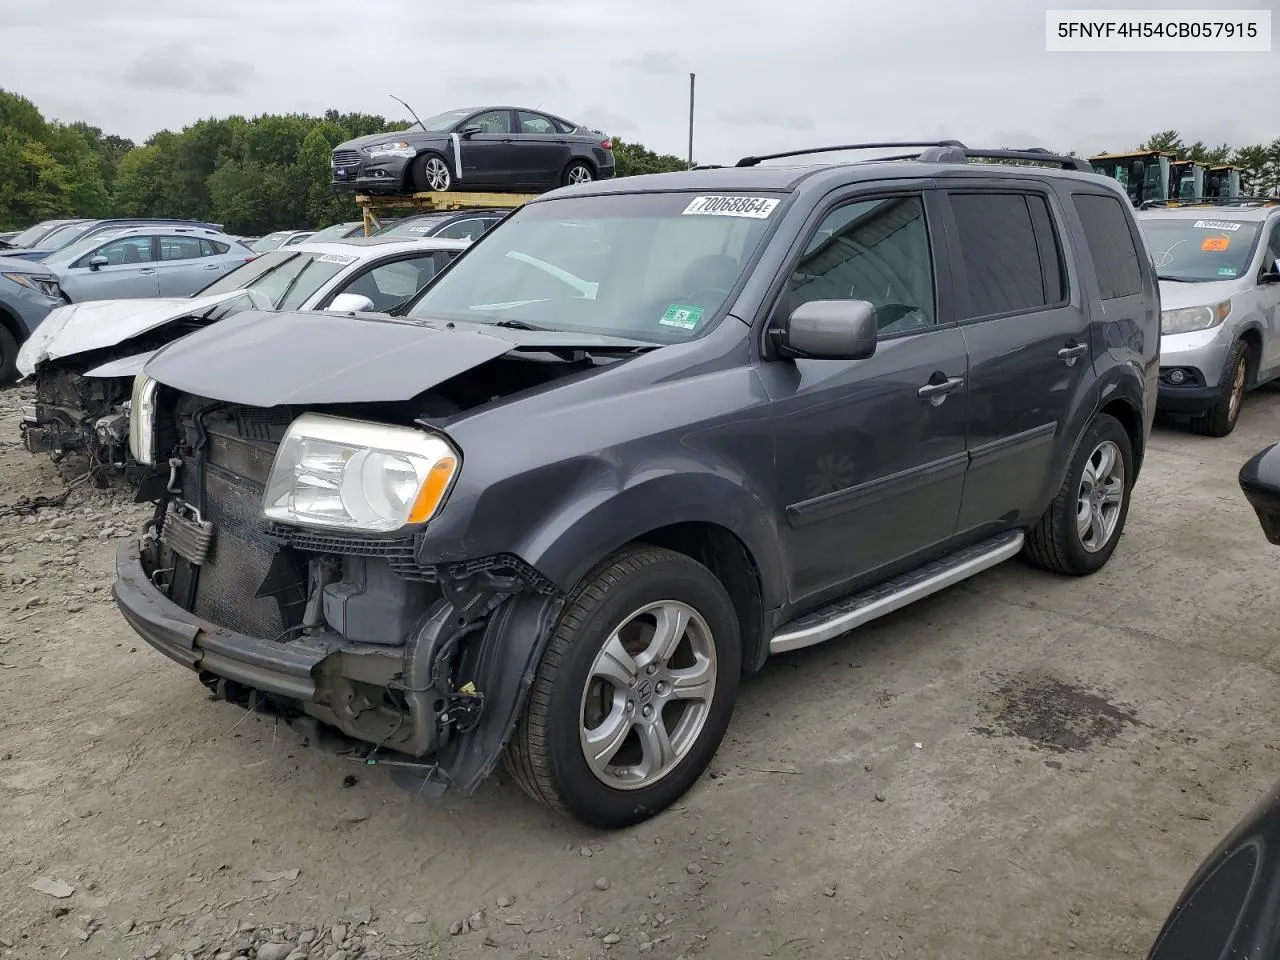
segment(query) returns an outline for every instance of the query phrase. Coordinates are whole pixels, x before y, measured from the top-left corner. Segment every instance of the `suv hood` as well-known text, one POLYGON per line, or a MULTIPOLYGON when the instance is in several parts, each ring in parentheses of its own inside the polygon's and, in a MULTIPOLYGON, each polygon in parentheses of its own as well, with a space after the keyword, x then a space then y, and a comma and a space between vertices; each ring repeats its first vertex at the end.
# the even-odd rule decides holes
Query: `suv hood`
POLYGON ((19 351, 18 367, 23 376, 28 376, 43 362, 113 346, 174 321, 200 312, 228 300, 246 295, 259 302, 260 308, 268 308, 270 302, 251 291, 237 290, 205 297, 126 299, 87 301, 55 308, 39 325, 19 351))
POLYGON ((599 350, 654 349, 656 344, 611 336, 553 331, 528 331, 483 324, 324 311, 272 313, 245 311, 197 331, 161 349, 144 367, 145 375, 182 392, 232 403, 266 408, 279 405, 399 402, 409 400, 438 384, 512 351, 599 350))
POLYGON ((32 262, 32 258, 25 256, 31 251, 12 249, 14 250, 0 248, 0 272, 8 270, 14 270, 35 275, 44 274, 53 276, 52 270, 35 267, 32 262))
POLYGON ((1238 279, 1224 281, 1182 282, 1163 280, 1159 281, 1161 309, 1165 311, 1175 309, 1216 304, 1239 292, 1240 287, 1238 279))

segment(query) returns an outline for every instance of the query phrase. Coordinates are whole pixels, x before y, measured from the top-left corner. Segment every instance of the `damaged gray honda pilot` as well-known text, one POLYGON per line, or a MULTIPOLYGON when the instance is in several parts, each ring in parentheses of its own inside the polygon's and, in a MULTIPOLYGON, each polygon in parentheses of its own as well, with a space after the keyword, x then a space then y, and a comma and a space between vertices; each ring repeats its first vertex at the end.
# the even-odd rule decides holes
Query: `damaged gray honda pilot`
POLYGON ((775 164, 750 156, 733 167, 624 178, 558 189, 529 202, 473 245, 397 315, 242 312, 161 349, 134 383, 130 444, 137 460, 154 468, 138 495, 157 509, 138 541, 120 547, 114 596, 125 618, 155 649, 191 668, 218 697, 288 718, 309 741, 412 774, 427 791, 471 793, 501 760, 533 798, 597 826, 622 827, 658 813, 695 784, 723 740, 742 676, 759 670, 769 656, 827 640, 1019 554, 1046 570, 1079 577, 1100 569, 1117 547, 1151 427, 1157 388, 1160 299, 1126 195, 1082 162, 1037 151, 973 151, 943 142, 860 146, 912 150, 911 155, 863 162, 775 164))

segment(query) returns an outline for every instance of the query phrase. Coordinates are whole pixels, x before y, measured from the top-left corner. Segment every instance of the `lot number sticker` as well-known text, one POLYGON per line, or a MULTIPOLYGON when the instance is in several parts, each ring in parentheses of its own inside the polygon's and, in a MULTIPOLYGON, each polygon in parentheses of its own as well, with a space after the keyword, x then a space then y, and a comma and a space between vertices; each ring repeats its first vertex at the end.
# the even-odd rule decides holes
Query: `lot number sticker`
POLYGON ((348 265, 355 262, 357 258, 354 256, 335 254, 326 254, 316 258, 317 262, 328 263, 335 263, 343 265, 348 265))
POLYGON ((1194 228, 1228 231, 1238 231, 1242 225, 1238 222, 1210 221, 1204 220, 1197 220, 1194 224, 1194 228))
POLYGON ((736 196, 717 196, 696 196, 683 211, 683 215, 730 216, 758 219, 767 219, 780 201, 776 199, 760 197, 736 196))
POLYGON ((667 309, 659 322, 664 325, 676 327, 687 330, 695 329, 704 312, 701 307, 672 304, 667 309))

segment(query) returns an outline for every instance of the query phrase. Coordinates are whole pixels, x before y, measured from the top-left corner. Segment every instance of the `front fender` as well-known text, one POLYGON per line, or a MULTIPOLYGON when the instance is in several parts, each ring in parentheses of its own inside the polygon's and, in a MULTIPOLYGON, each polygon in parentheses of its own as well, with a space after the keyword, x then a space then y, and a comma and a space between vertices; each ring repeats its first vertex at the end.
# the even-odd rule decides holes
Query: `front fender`
POLYGON ((515 553, 566 592, 579 581, 595 564, 624 545, 656 529, 680 523, 711 523, 731 531, 748 550, 760 575, 762 596, 766 609, 780 606, 784 600, 784 583, 780 551, 772 507, 762 491, 756 490, 744 480, 722 473, 681 471, 638 477, 621 489, 599 486, 563 501, 517 544, 515 553))

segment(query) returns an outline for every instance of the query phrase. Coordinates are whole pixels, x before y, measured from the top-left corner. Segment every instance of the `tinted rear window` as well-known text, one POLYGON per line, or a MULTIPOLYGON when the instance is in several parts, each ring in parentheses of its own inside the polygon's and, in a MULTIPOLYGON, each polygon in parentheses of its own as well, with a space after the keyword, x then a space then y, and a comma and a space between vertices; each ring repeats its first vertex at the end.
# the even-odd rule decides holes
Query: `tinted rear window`
POLYGON ((1102 195, 1073 193, 1073 200, 1082 224, 1097 275, 1101 299, 1105 301, 1141 293, 1142 275, 1139 260, 1141 256, 1129 227, 1129 219, 1119 199, 1102 195))
POLYGON ((1038 203, 1041 217, 1047 224, 1047 213, 1040 197, 1021 194, 976 193, 972 194, 953 194, 951 198, 969 294, 969 303, 965 315, 969 319, 1038 309, 1060 301, 1061 278, 1056 251, 1046 260, 1056 265, 1052 271, 1046 271, 1042 264, 1036 227, 1029 201, 1038 203))

